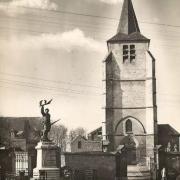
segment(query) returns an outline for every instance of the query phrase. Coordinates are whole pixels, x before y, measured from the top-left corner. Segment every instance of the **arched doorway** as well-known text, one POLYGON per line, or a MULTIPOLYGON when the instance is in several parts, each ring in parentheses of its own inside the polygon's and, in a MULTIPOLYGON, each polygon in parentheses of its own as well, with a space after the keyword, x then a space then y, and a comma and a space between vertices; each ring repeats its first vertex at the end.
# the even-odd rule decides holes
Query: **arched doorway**
POLYGON ((133 135, 129 135, 125 137, 124 136, 123 142, 122 142, 125 147, 126 152, 127 156, 127 164, 130 165, 136 165, 137 163, 137 155, 136 155, 137 153, 136 144, 134 140, 133 135))
POLYGON ((127 161, 128 165, 136 165, 139 163, 144 162, 145 156, 146 150, 145 152, 146 144, 146 138, 145 136, 146 132, 144 127, 141 121, 131 116, 127 116, 119 121, 116 126, 115 129, 115 134, 119 135, 120 133, 120 136, 117 136, 115 140, 117 147, 120 145, 124 145, 127 155, 127 161))

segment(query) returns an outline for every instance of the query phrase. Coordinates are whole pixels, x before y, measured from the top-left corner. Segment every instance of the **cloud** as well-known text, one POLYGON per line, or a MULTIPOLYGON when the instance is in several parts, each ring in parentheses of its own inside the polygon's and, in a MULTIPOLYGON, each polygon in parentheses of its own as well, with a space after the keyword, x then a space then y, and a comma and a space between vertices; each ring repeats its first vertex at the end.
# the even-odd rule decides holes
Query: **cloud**
POLYGON ((159 23, 160 20, 158 19, 160 18, 154 17, 153 20, 154 23, 159 23))
POLYGON ((109 4, 116 4, 120 2, 121 3, 124 1, 122 0, 99 0, 102 2, 109 4))
POLYGON ((61 33, 53 34, 42 34, 38 36, 35 36, 29 35, 19 39, 13 39, 9 42, 7 42, 7 46, 8 44, 8 43, 14 46, 15 47, 20 48, 20 50, 28 50, 35 49, 40 50, 44 49, 61 50, 59 49, 69 52, 73 50, 79 50, 95 52, 105 52, 106 48, 105 43, 102 43, 95 40, 89 37, 86 37, 84 33, 79 29, 74 29, 74 30, 61 33))
POLYGON ((52 2, 50 1, 52 0, 13 0, 9 2, 6 2, 0 3, 0 7, 1 9, 6 8, 6 9, 10 7, 21 7, 34 8, 43 9, 52 10, 56 10, 57 8, 57 4, 56 4, 52 2))

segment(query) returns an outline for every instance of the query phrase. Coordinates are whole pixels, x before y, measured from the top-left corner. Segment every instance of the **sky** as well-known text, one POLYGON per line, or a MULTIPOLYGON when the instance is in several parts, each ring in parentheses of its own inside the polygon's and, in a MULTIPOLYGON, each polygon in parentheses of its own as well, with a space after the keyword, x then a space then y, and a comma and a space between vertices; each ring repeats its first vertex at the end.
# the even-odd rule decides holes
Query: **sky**
MULTIPOLYGON (((0 0, 0 116, 33 116, 31 117, 41 116, 40 112, 39 103, 41 99, 54 99, 49 107, 53 121, 60 118, 62 123, 70 129, 81 126, 90 131, 100 126, 103 121, 102 100, 102 62, 106 56, 107 52, 107 48, 106 41, 115 35, 121 11, 123 0, 0 0)), ((180 29, 179 16, 180 18, 179 0, 133 0, 134 7, 142 34, 151 39, 150 49, 156 60, 157 92, 158 118, 158 123, 169 123, 180 131, 180 85, 179 81, 180 73, 180 63, 179 59, 180 51, 180 29)))

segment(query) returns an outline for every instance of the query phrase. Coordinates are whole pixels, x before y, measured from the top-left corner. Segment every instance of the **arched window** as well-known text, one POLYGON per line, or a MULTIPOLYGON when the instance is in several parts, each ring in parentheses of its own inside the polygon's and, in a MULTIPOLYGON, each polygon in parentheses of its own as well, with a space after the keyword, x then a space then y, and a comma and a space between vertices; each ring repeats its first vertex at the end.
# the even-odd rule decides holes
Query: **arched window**
POLYGON ((126 122, 125 126, 126 128, 126 133, 132 133, 132 121, 128 119, 126 122))

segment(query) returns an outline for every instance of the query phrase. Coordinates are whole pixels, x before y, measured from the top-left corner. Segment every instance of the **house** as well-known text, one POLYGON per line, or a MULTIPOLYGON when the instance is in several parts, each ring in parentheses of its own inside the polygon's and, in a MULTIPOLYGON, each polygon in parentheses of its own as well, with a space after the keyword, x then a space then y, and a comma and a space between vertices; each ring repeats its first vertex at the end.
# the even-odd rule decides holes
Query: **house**
POLYGON ((102 139, 102 127, 100 127, 94 130, 88 134, 88 139, 94 141, 94 140, 99 141, 103 140, 102 139))
POLYGON ((41 119, 42 118, 34 117, 0 117, 0 147, 2 147, 0 152, 0 156, 2 155, 4 160, 7 159, 9 164, 8 166, 4 163, 0 164, 1 168, 6 170, 9 174, 13 174, 17 177, 21 171, 25 172, 26 176, 30 175, 31 176, 32 175, 32 171, 36 164, 36 152, 35 147, 40 139, 41 119), (6 168, 9 167, 8 169, 6 168))
POLYGON ((179 144, 180 140, 180 133, 174 129, 171 125, 167 124, 159 124, 158 127, 158 144, 161 145, 163 150, 167 152, 180 152, 180 142, 179 144))
POLYGON ((102 151, 102 142, 98 140, 99 141, 95 140, 91 140, 87 139, 86 138, 79 135, 79 136, 76 137, 71 143, 71 152, 74 152, 72 153, 77 152, 98 152, 102 151))
POLYGON ((37 143, 40 139, 41 122, 41 118, 37 117, 0 117, 0 143, 8 147, 19 147, 24 151, 26 151, 32 149, 37 143))

